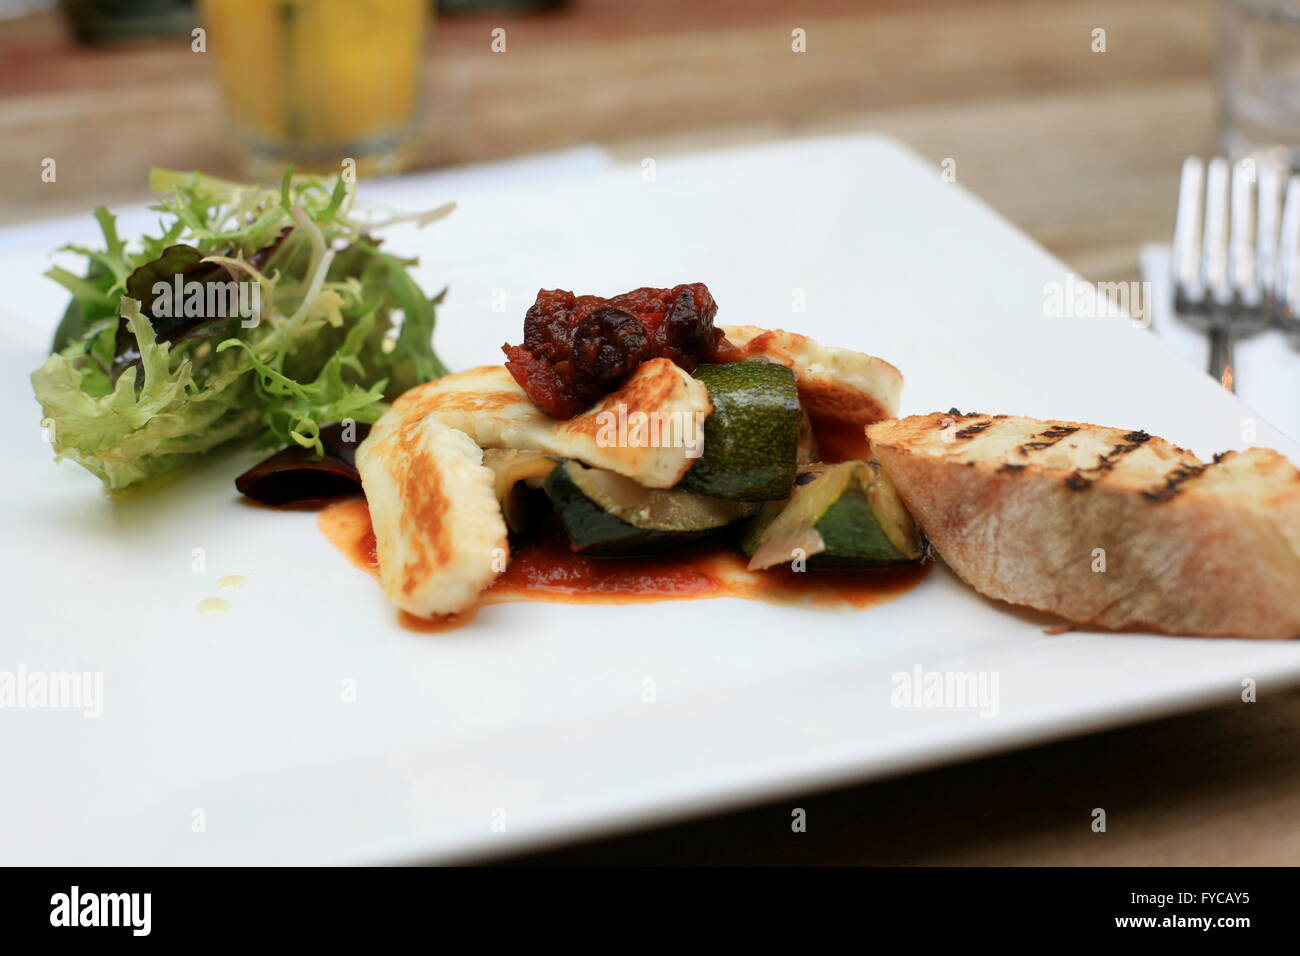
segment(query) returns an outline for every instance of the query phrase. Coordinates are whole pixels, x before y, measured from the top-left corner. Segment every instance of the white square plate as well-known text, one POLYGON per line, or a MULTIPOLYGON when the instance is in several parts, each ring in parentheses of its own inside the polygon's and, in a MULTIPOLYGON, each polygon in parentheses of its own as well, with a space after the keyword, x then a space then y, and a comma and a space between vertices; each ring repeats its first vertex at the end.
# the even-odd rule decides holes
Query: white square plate
MULTIPOLYGON (((15 413, 5 475, 2 670, 103 672, 102 717, 67 710, 0 709, 0 863, 318 863, 432 860, 490 855, 1018 746, 1235 697, 1248 677, 1264 691, 1300 678, 1298 644, 1042 631, 1053 621, 985 601, 940 568, 899 601, 866 611, 837 614, 724 599, 612 608, 516 603, 488 607, 464 630, 427 636, 401 630, 377 587, 322 539, 310 513, 272 513, 240 504, 231 480, 257 456, 236 450, 153 492, 110 503, 74 464, 52 465, 25 376, 38 365, 64 298, 40 273, 47 248, 10 240, 0 248, 4 404, 15 413), (997 710, 892 707, 892 674, 923 670, 983 672, 998 678, 997 710), (221 618, 195 613, 225 573, 249 577, 221 618), (206 553, 206 571, 192 569, 196 548, 206 553)), ((426 288, 451 285, 436 341, 453 368, 500 360, 500 344, 519 339, 523 312, 540 286, 610 294, 638 286, 706 281, 720 302, 719 322, 783 327, 886 357, 905 372, 904 412, 972 408, 1144 428, 1206 455, 1254 439, 1299 459, 1298 447, 1126 319, 1045 318, 1045 284, 1065 281, 1066 269, 963 190, 896 144, 872 137, 804 141, 658 161, 651 180, 640 167, 459 195, 460 211, 425 231, 394 234, 390 248, 420 253, 426 288)), ((428 208, 450 197, 414 194, 399 181, 369 190, 389 204, 428 208)))

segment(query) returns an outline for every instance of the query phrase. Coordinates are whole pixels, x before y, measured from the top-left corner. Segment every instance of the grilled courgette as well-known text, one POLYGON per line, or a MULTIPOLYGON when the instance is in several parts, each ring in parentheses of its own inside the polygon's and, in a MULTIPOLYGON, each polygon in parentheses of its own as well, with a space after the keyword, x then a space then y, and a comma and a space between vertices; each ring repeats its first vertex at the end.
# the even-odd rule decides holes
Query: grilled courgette
POLYGON ((557 465, 558 459, 549 457, 538 451, 513 449, 488 449, 483 452, 483 464, 493 472, 496 496, 510 531, 516 533, 524 532, 529 527, 528 489, 541 489, 546 478, 557 465))
POLYGON ((876 462, 849 461, 831 465, 814 463, 801 470, 788 501, 768 503, 755 518, 740 539, 743 552, 750 558, 749 570, 760 570, 805 559, 810 567, 876 567, 920 561, 924 551, 922 537, 912 517, 876 462))
POLYGON ((703 451, 678 486, 696 494, 739 501, 766 501, 787 498, 797 469, 802 414, 793 372, 781 364, 755 361, 700 366, 693 374, 706 385, 714 411, 705 419, 703 451))
POLYGON ((576 552, 606 555, 653 553, 689 544, 755 512, 758 506, 741 502, 713 499, 677 489, 649 489, 622 475, 585 466, 571 459, 552 469, 544 486, 576 552))

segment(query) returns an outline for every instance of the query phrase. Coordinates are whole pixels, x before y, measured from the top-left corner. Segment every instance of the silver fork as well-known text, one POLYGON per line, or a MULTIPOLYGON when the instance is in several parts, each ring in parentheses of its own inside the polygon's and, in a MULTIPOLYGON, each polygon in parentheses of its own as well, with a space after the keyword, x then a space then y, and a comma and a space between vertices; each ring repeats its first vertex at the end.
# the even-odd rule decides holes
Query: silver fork
MULTIPOLYGON (((1257 332, 1266 326, 1277 299, 1278 255, 1278 207, 1280 176, 1273 164, 1248 158, 1231 165, 1224 157, 1215 157, 1206 166, 1199 157, 1188 157, 1183 164, 1171 262, 1175 292, 1175 309, 1178 317, 1209 333, 1209 373, 1228 390, 1235 390, 1234 343, 1237 338, 1257 332)), ((1300 193, 1295 204, 1296 228, 1300 232, 1300 193)))
POLYGON ((1279 253, 1272 287, 1274 302, 1274 316, 1278 325, 1293 336, 1293 341, 1300 345, 1300 247, 1300 176, 1292 175, 1287 183, 1280 228, 1279 253))

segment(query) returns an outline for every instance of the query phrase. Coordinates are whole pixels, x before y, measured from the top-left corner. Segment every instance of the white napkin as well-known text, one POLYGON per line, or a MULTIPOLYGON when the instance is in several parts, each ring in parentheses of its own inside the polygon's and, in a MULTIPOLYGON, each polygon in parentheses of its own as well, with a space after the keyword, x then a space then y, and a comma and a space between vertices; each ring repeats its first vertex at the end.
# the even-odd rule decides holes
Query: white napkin
MULTIPOLYGON (((1300 350, 1290 338, 1277 329, 1269 328, 1259 334, 1237 341, 1234 349, 1236 394, 1265 419, 1293 439, 1300 438, 1300 350)), ((1150 283, 1148 304, 1153 330, 1174 350, 1196 367, 1205 370, 1208 362, 1208 340, 1206 334, 1195 327, 1178 319, 1173 312, 1173 289, 1170 274, 1170 249, 1168 245, 1150 244, 1141 247, 1140 260, 1143 279, 1150 283)))

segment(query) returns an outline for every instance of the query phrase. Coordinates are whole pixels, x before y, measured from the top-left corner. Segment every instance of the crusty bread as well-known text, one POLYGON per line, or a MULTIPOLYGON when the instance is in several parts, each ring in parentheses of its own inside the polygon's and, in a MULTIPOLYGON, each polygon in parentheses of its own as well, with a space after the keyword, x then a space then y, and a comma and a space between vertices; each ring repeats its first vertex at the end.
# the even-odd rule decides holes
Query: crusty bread
POLYGON ((1277 452, 1260 448, 1222 454, 1206 464, 1185 450, 1145 433, 1078 423, 952 412, 875 423, 866 430, 874 454, 939 554, 959 576, 985 595, 1057 614, 1073 622, 1118 630, 1140 629, 1191 635, 1279 638, 1300 637, 1300 470, 1277 452))

